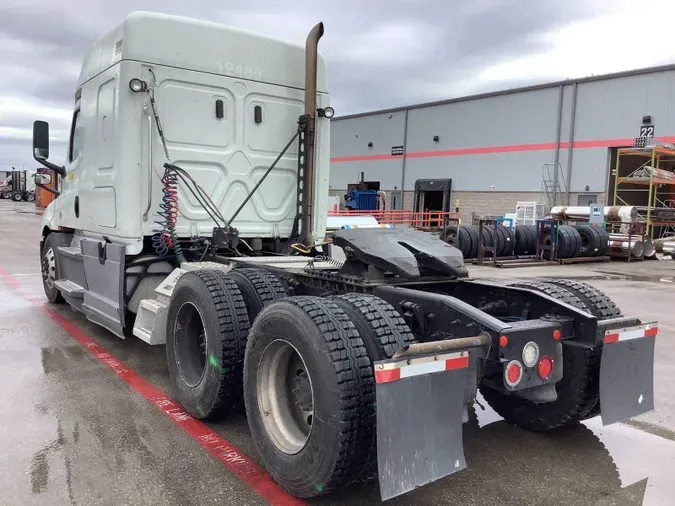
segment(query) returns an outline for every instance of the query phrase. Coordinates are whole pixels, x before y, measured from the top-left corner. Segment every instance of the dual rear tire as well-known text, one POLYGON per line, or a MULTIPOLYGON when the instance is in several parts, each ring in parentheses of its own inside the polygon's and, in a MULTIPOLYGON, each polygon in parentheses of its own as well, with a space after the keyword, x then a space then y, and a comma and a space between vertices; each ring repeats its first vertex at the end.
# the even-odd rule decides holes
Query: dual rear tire
POLYGON ((367 478, 376 466, 375 384, 373 362, 391 356, 398 349, 415 341, 404 320, 392 306, 377 297, 360 294, 348 294, 323 298, 304 296, 288 297, 275 275, 259 269, 235 269, 229 272, 199 270, 183 274, 175 287, 167 323, 167 356, 171 377, 178 393, 178 400, 190 415, 197 418, 213 418, 231 415, 244 405, 254 445, 265 467, 279 485, 295 497, 305 498, 318 496, 367 478))

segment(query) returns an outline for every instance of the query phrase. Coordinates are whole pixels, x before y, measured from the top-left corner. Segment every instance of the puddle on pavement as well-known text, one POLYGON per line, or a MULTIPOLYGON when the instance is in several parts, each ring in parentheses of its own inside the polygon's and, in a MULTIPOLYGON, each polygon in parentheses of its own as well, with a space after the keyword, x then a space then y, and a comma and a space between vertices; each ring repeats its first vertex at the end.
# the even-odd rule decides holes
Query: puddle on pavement
MULTIPOLYGON (((479 398, 486 410, 476 407, 478 430, 465 430, 468 455, 473 447, 486 449, 492 447, 497 451, 506 455, 503 462, 508 469, 522 469, 518 472, 525 480, 531 471, 530 481, 543 480, 537 490, 554 475, 556 482, 550 485, 567 499, 552 502, 556 504, 584 504, 657 506, 675 504, 675 496, 672 491, 672 471, 675 467, 675 438, 667 439, 620 423, 603 427, 600 417, 587 420, 575 427, 551 433, 532 433, 509 426, 479 398), (490 443, 481 442, 483 438, 493 439, 490 443)), ((475 460, 482 465, 489 459, 477 454, 475 460)), ((545 504, 545 495, 539 501, 534 499, 526 504, 545 504)), ((476 472, 482 474, 487 471, 484 467, 476 472)))
MULTIPOLYGON (((622 424, 603 427, 599 417, 573 427, 548 433, 527 432, 507 424, 479 397, 480 406, 476 405, 463 429, 467 469, 385 503, 393 505, 435 505, 458 504, 485 505, 529 505, 602 506, 619 505, 658 506, 675 504, 672 482, 675 465, 675 437, 668 439, 622 424)), ((66 504, 83 493, 82 486, 107 494, 112 484, 103 471, 130 472, 143 466, 159 466, 158 455, 151 451, 150 438, 171 439, 174 432, 154 434, 137 415, 146 401, 132 393, 117 400, 113 408, 100 409, 99 398, 112 386, 105 381, 89 381, 86 389, 72 391, 79 383, 72 377, 103 379, 96 365, 82 360, 85 352, 76 345, 70 345, 0 352, 0 373, 14 372, 0 389, 0 399, 11 400, 9 415, 21 425, 9 424, 0 433, 0 444, 15 451, 23 482, 18 489, 29 495, 22 498, 29 504, 33 497, 55 498, 54 504, 66 504), (117 413, 115 424, 108 420, 111 412, 117 413), (92 472, 99 477, 91 481, 92 472)), ((380 504, 378 484, 371 481, 309 502, 313 504, 380 504)), ((240 447, 244 443, 225 422, 221 426, 223 435, 240 447)), ((198 452, 189 456, 197 459, 198 452)))
MULTIPOLYGON (((626 506, 663 506, 675 504, 672 488, 672 471, 675 467, 675 442, 622 424, 603 427, 599 417, 574 426, 546 433, 529 432, 507 424, 478 396, 483 409, 476 405, 468 423, 463 426, 464 448, 467 464, 465 470, 387 502, 392 505, 426 505, 465 504, 491 506, 495 504, 505 505, 626 506)), ((318 505, 359 504, 379 504, 378 483, 367 483, 309 503, 318 505)))
POLYGON ((551 279, 566 279, 576 281, 599 280, 620 280, 629 281, 652 282, 675 283, 675 276, 660 276, 656 275, 652 276, 636 274, 603 273, 602 273, 595 275, 587 275, 577 276, 571 275, 561 276, 549 275, 544 277, 551 279))

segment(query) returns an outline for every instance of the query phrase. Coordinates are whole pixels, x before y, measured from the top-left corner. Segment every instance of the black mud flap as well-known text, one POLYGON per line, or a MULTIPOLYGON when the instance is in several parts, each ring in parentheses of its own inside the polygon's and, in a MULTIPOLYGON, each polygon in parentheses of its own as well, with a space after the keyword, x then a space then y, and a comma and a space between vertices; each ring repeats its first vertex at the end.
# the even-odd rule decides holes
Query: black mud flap
POLYGON ((468 351, 428 357, 375 362, 376 382, 378 472, 382 500, 387 500, 464 469, 466 465, 463 449, 462 432, 462 419, 465 387, 469 363, 468 351))
POLYGON ((654 389, 653 385, 655 340, 658 328, 655 322, 635 326, 609 329, 605 332, 600 371, 600 406, 603 426, 626 420, 650 411, 654 410, 654 389))

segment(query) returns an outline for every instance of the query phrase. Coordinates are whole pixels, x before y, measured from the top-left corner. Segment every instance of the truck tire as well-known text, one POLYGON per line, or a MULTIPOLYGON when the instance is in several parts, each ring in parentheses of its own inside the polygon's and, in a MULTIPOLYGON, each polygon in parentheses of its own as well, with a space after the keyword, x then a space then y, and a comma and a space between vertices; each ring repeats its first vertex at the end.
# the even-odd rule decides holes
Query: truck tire
POLYGON ((264 306, 273 301, 287 296, 284 286, 275 274, 267 270, 254 268, 237 268, 230 271, 227 276, 235 282, 243 297, 250 322, 253 322, 264 306))
POLYGON ((19 192, 15 192, 11 194, 11 199, 16 202, 19 202, 23 200, 22 194, 19 192))
POLYGON ((575 294, 563 287, 547 281, 539 281, 521 280, 507 284, 510 286, 528 289, 541 292, 555 299, 559 300, 579 309, 583 310, 587 310, 586 304, 575 294))
POLYGON ((457 235, 458 247, 461 251, 464 258, 469 258, 472 250, 472 239, 470 234, 468 230, 464 227, 460 227, 457 231, 457 235))
MULTIPOLYGON (((480 392, 491 407, 509 423, 528 430, 539 431, 547 431, 577 422, 585 416, 597 400, 597 390, 594 386, 594 379, 598 373, 597 350, 567 346, 563 346, 563 378, 556 384, 557 398, 554 402, 536 403, 516 395, 511 395, 497 390, 484 383, 480 384, 480 392)), ((562 287, 550 283, 524 281, 508 285, 539 291, 585 311, 586 305, 578 296, 562 287)))
POLYGON ((622 310, 605 294, 599 290, 585 282, 562 279, 547 279, 546 283, 558 285, 571 292, 584 302, 585 309, 590 313, 602 320, 623 316, 622 310))
POLYGON ((42 247, 41 256, 41 271, 43 282, 43 288, 48 301, 52 303, 65 303, 64 298, 53 282, 59 278, 58 271, 58 257, 56 253, 56 248, 53 244, 52 235, 48 234, 45 239, 42 247))
MULTIPOLYGON (((549 280, 549 282, 563 287, 575 294, 578 298, 584 302, 587 311, 600 320, 610 319, 623 316, 622 310, 606 295, 594 287, 584 282, 568 280, 549 280)), ((578 419, 583 420, 591 418, 600 414, 599 391, 599 379, 600 361, 602 354, 603 340, 603 336, 598 336, 593 358, 593 369, 594 371, 589 388, 589 399, 587 403, 587 407, 578 419)))
POLYGON ((237 411, 243 406, 243 363, 248 332, 250 325, 243 297, 235 282, 227 277, 224 272, 216 270, 195 270, 182 275, 176 284, 168 309, 166 333, 166 353, 170 377, 176 388, 178 401, 192 417, 200 419, 214 418, 237 411))
POLYGON ((354 324, 364 343, 366 350, 371 362, 390 358, 399 349, 416 341, 403 317, 389 303, 378 297, 372 295, 351 293, 331 297, 330 299, 346 313, 354 324))
MULTIPOLYGON (((354 324, 362 339, 371 363, 382 360, 391 358, 396 351, 416 341, 408 325, 398 311, 389 303, 378 297, 366 294, 349 293, 336 296, 329 299, 344 311, 354 324)), ((375 438, 367 459, 363 482, 377 477, 377 450, 375 438)), ((376 423, 376 411, 374 406, 368 411, 374 426, 376 423)))
POLYGON ((495 231, 495 239, 497 246, 497 256, 503 257, 512 255, 514 249, 515 237, 515 233, 511 228, 503 226, 498 226, 495 231))
POLYGON ((609 245, 609 235, 606 230, 596 226, 586 225, 581 225, 576 227, 582 239, 582 245, 579 256, 583 257, 600 256, 605 253, 609 245))
POLYGON ((250 331, 244 364, 244 393, 248 423, 254 444, 266 469, 277 483, 291 495, 301 498, 316 497, 346 486, 357 480, 364 470, 375 436, 373 422, 370 415, 375 398, 375 385, 372 367, 362 340, 350 319, 332 300, 306 296, 297 296, 278 300, 263 308, 250 331))
MULTIPOLYGON (((484 248, 490 248, 494 247, 495 251, 494 256, 496 256, 497 247, 496 242, 496 233, 494 227, 489 225, 484 225, 482 233, 482 241, 484 249, 484 257, 492 257, 494 253, 491 253, 484 248)), ((477 237, 479 234, 479 227, 477 230, 477 237)))
POLYGON ((471 247, 467 258, 472 259, 477 257, 478 243, 479 242, 478 235, 478 227, 471 225, 467 225, 462 227, 466 230, 471 240, 471 247))
POLYGON ((516 227, 515 233, 516 249, 516 255, 534 255, 536 251, 537 240, 536 225, 521 225, 516 227))

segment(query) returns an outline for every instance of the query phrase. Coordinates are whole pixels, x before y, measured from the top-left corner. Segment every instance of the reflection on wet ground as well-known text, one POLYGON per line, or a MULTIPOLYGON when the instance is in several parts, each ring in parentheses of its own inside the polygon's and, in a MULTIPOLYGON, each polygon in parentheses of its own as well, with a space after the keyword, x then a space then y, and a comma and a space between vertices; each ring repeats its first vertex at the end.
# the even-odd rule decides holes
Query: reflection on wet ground
POLYGON ((657 275, 630 274, 618 273, 610 271, 609 272, 597 269, 596 270, 594 270, 599 274, 585 275, 576 275, 572 274, 567 276, 546 276, 547 278, 554 279, 572 279, 581 281, 598 280, 618 280, 631 281, 650 282, 671 283, 675 283, 675 276, 657 275))
MULTIPOLYGON (((6 379, 0 388, 3 409, 0 447, 12 453, 14 466, 10 468, 5 454, 0 486, 12 494, 4 496, 3 504, 195 504, 196 496, 203 502, 223 504, 262 504, 260 499, 242 485, 197 446, 183 440, 176 426, 161 419, 156 409, 124 385, 68 337, 49 332, 51 322, 32 319, 42 329, 40 338, 24 341, 18 346, 0 345, 0 373, 6 379), (119 503, 120 493, 128 499, 119 503)), ((480 399, 463 431, 468 469, 389 502, 393 505, 499 504, 514 505, 562 504, 567 505, 674 505, 671 483, 675 462, 675 442, 622 424, 602 427, 599 418, 553 433, 531 433, 506 424, 480 399)), ((163 353, 130 340, 122 341, 103 332, 95 338, 164 390, 169 386, 158 374, 163 372, 163 353)), ((309 503, 319 505, 379 503, 378 485, 370 481, 309 503)), ((243 416, 210 425, 256 459, 243 416)), ((78 315, 65 312, 82 324, 78 315)), ((15 330, 26 328, 25 320, 15 330)))
MULTIPOLYGON (((598 418, 559 431, 547 433, 534 433, 521 430, 506 423, 488 407, 484 411, 477 406, 468 423, 464 425, 464 435, 467 469, 417 491, 392 500, 389 504, 404 505, 412 504, 525 505, 563 504, 569 505, 673 505, 675 501, 671 486, 672 472, 675 467, 675 443, 621 424, 603 427, 598 418)), ((330 505, 363 500, 364 504, 379 500, 377 485, 372 483, 358 486, 356 490, 311 502, 315 504, 330 505)))

